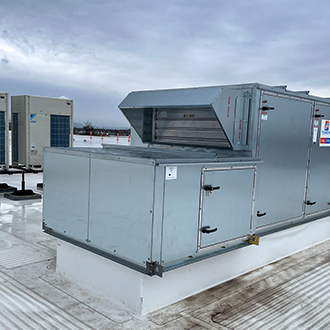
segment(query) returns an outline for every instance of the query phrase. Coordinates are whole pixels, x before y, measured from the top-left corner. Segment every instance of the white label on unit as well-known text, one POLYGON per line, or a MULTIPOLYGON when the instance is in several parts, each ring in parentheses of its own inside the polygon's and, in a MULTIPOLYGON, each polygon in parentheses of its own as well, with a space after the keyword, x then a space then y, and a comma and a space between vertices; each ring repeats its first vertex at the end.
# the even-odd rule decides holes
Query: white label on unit
POLYGON ((319 123, 318 119, 315 119, 314 121, 313 136, 313 142, 315 145, 317 141, 317 137, 318 131, 319 123))
POLYGON ((31 142, 31 150, 34 150, 35 148, 35 142, 31 142))
POLYGON ((170 180, 177 179, 177 167, 166 167, 166 180, 170 180))
POLYGON ((323 146, 330 147, 330 120, 322 120, 321 125, 320 140, 320 144, 321 148, 323 146))
POLYGON ((261 120, 267 120, 268 118, 268 113, 266 112, 262 112, 261 120))

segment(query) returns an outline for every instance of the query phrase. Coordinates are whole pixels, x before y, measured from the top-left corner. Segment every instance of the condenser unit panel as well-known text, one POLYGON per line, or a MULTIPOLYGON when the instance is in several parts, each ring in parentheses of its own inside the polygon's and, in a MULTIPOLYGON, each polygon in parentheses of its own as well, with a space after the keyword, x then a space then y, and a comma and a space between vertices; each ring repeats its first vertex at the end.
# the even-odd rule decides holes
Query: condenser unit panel
POLYGON ((28 150, 28 163, 32 165, 39 165, 43 164, 43 146, 50 146, 50 137, 49 133, 50 117, 48 114, 42 113, 34 113, 30 115, 30 120, 29 126, 30 130, 28 150))
POLYGON ((26 96, 12 96, 11 99, 12 138, 12 165, 24 164, 28 163, 29 140, 29 123, 30 119, 27 113, 28 108, 26 96))
POLYGON ((8 151, 9 129, 8 107, 8 93, 0 93, 0 169, 7 169, 9 166, 8 151))
POLYGON ((19 151, 19 143, 18 138, 19 134, 19 130, 18 113, 14 113, 12 116, 12 159, 14 163, 19 163, 19 157, 18 159, 19 151))
POLYGON ((5 164, 6 160, 6 142, 7 144, 6 137, 6 124, 5 122, 6 114, 4 111, 0 111, 0 165, 1 165, 5 164))
POLYGON ((13 153, 12 157, 14 165, 24 165, 28 167, 43 167, 43 147, 68 147, 72 146, 73 136, 73 100, 61 99, 23 95, 22 96, 12 96, 12 115, 13 129, 17 128, 13 134, 12 145, 13 153))
POLYGON ((50 118, 50 125, 51 129, 50 134, 50 146, 53 147, 69 147, 70 145, 70 123, 71 119, 70 116, 58 115, 51 115, 50 118))

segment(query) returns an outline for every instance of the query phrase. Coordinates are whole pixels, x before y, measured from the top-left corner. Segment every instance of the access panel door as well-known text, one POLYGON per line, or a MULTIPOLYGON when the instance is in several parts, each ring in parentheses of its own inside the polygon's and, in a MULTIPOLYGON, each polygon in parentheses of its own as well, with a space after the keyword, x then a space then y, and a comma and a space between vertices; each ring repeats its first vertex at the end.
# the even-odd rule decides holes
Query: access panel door
POLYGON ((299 218, 303 216, 303 204, 306 182, 306 177, 308 158, 308 148, 310 139, 312 103, 301 100, 291 99, 278 96, 267 95, 266 92, 263 96, 262 108, 260 110, 260 129, 259 156, 263 162, 258 168, 257 193, 256 201, 257 227, 262 227, 270 225, 286 220, 294 218, 299 218))
POLYGON ((201 193, 198 244, 199 249, 244 236, 249 235, 251 230, 252 222, 254 187, 255 169, 252 165, 251 167, 216 169, 203 169, 202 173, 201 188, 201 193))
POLYGON ((330 208, 330 152, 330 107, 323 105, 316 105, 315 112, 312 147, 310 169, 307 195, 305 203, 306 203, 306 213, 309 214, 325 210, 330 208))

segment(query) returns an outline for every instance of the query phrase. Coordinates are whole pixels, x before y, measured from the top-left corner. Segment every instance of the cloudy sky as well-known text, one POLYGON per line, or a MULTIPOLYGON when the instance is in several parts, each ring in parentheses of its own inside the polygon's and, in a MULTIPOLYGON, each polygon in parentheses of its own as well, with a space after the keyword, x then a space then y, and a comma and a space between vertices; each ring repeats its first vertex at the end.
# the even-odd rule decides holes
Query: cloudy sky
POLYGON ((0 0, 0 90, 15 95, 27 94, 54 97, 66 96, 75 100, 74 121, 82 123, 88 120, 99 126, 124 127, 129 126, 117 106, 130 91, 139 90, 257 82, 269 85, 287 85, 290 90, 310 90, 313 95, 330 97, 330 2, 325 0, 308 1, 304 0, 159 0, 54 0, 50 1, 30 0, 0 0))

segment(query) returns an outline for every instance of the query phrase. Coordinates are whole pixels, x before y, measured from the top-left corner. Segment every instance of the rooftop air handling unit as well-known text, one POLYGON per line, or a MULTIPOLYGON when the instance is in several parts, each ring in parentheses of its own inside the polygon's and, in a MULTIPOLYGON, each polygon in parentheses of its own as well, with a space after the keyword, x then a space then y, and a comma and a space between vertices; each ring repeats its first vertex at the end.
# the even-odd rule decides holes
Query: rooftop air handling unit
POLYGON ((223 86, 132 92, 122 102, 119 107, 145 146, 135 147, 106 145, 103 149, 83 148, 46 148, 44 156, 44 204, 43 227, 47 233, 146 274, 162 276, 163 272, 253 244, 257 244, 260 236, 328 216, 330 212, 330 100, 313 96, 306 92, 295 92, 287 90, 286 86, 269 86, 258 84, 243 84, 223 86))
POLYGON ((43 167, 43 147, 71 147, 73 139, 73 100, 25 95, 20 96, 11 96, 12 140, 12 162, 13 166, 23 166, 29 169, 39 169, 43 167))
POLYGON ((8 93, 6 93, 0 92, 0 169, 3 170, 7 170, 9 167, 9 161, 8 152, 9 140, 8 142, 9 134, 9 120, 8 97, 9 99, 8 93))

